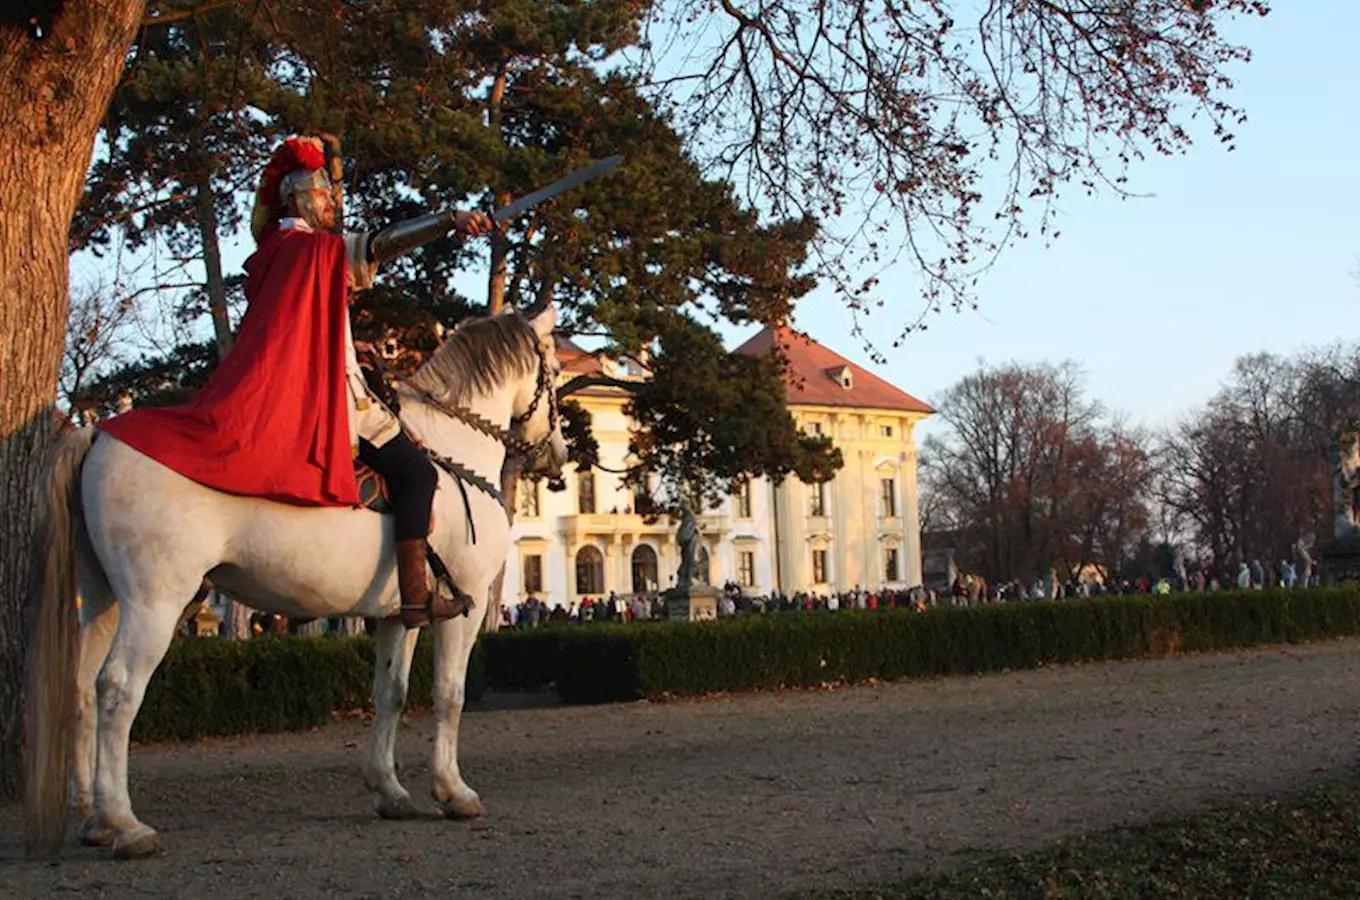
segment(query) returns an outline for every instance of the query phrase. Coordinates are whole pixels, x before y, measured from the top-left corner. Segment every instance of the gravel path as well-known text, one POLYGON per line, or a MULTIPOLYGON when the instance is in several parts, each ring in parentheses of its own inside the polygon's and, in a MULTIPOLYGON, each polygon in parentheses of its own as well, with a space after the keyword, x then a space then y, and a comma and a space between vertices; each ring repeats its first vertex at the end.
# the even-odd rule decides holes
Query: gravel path
MULTIPOLYGON (((487 804, 487 819, 466 823, 430 819, 388 823, 375 818, 357 770, 368 724, 353 720, 310 733, 139 747, 132 754, 133 795, 141 817, 160 830, 167 855, 146 862, 116 863, 103 851, 71 846, 59 864, 22 861, 20 808, 0 805, 0 897, 312 898, 405 897, 768 897, 827 886, 861 886, 958 863, 979 851, 1028 848, 1095 828, 1146 821, 1273 794, 1354 769, 1360 710, 1360 640, 1315 645, 841 689, 590 707, 533 704, 532 698, 498 697, 463 718, 463 774, 487 804)), ((431 722, 417 715, 402 732, 398 751, 406 782, 419 800, 427 795, 431 722)))

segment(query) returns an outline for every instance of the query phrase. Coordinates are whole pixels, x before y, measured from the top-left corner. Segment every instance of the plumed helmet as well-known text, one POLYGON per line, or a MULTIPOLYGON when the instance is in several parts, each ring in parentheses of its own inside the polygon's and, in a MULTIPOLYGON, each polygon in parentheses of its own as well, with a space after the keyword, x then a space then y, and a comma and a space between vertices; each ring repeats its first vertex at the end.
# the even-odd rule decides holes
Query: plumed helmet
POLYGON ((275 151, 264 169, 256 194, 251 219, 251 230, 258 244, 275 230, 284 214, 286 198, 296 191, 332 187, 325 171, 326 161, 324 146, 318 137, 290 136, 275 151))

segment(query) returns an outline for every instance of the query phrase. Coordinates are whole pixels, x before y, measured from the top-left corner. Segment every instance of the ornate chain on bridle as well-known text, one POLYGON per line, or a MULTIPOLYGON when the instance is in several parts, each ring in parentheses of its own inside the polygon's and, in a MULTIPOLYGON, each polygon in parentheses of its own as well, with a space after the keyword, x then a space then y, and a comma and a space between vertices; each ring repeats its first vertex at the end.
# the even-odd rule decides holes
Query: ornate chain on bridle
MULTIPOLYGON (((532 458, 550 441, 558 423, 559 409, 546 356, 541 343, 534 343, 539 365, 535 393, 526 411, 511 420, 511 428, 527 421, 533 416, 544 396, 548 396, 549 410, 549 428, 540 438, 532 442, 516 437, 511 429, 503 428, 466 408, 448 404, 428 390, 403 383, 398 387, 417 396, 420 400, 448 416, 503 444, 509 452, 532 458)), ((422 449, 431 460, 455 477, 473 485, 503 504, 501 492, 498 486, 455 460, 441 455, 422 445, 422 449)))

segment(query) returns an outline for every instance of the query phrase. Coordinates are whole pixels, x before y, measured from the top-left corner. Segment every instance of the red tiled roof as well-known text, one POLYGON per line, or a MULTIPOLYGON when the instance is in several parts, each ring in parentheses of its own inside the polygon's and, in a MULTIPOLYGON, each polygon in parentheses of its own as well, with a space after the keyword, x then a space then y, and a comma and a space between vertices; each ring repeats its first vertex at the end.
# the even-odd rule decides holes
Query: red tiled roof
POLYGON ((787 360, 786 378, 789 404, 794 405, 819 405, 898 410, 928 414, 935 412, 930 406, 788 326, 766 327, 738 348, 736 352, 752 355, 769 354, 778 344, 787 360), (850 370, 852 387, 845 388, 835 377, 842 368, 850 370))
POLYGON ((599 358, 585 351, 568 338, 561 335, 555 335, 557 356, 562 368, 562 372, 574 375, 599 373, 603 370, 599 358))

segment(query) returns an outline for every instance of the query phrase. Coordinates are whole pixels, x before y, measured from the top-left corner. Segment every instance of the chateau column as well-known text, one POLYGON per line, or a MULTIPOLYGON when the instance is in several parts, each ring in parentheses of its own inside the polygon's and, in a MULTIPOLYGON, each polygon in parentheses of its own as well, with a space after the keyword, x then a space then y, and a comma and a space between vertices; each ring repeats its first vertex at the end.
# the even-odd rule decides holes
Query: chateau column
MULTIPOLYGON (((859 529, 857 533, 861 535, 863 545, 860 549, 859 558, 863 574, 859 582, 861 587, 866 590, 873 589, 882 579, 881 564, 877 561, 880 554, 878 537, 877 476, 873 463, 876 454, 872 449, 859 451, 858 519, 859 529)), ((870 431, 866 424, 866 432, 870 431)))
POLYGON ((803 524, 805 513, 802 482, 795 477, 789 477, 778 486, 771 484, 771 493, 778 512, 775 517, 777 549, 775 563, 777 570, 776 584, 784 594, 792 594, 802 587, 804 581, 802 574, 805 564, 803 557, 806 553, 803 524))
POLYGON ((907 428, 907 449, 901 455, 901 482, 904 559, 904 580, 909 587, 923 584, 919 511, 919 495, 917 481, 917 456, 913 431, 907 428))
POLYGON ((610 591, 620 592, 618 575, 619 569, 619 544, 613 540, 608 540, 604 545, 603 588, 602 594, 607 596, 610 591))

